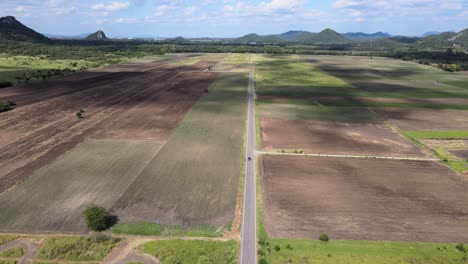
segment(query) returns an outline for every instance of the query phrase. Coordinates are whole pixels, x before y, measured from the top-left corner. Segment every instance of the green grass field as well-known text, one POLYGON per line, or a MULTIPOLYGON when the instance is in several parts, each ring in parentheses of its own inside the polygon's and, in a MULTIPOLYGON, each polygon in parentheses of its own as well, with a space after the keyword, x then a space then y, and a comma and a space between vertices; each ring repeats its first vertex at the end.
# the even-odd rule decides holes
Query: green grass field
POLYGON ((182 226, 167 225, 163 225, 155 223, 141 222, 143 223, 130 223, 132 224, 119 223, 112 227, 112 232, 116 234, 129 234, 151 236, 158 236, 197 237, 218 237, 222 236, 222 230, 217 230, 211 227, 189 228, 182 226))
POLYGON ((24 254, 23 249, 20 247, 13 247, 15 248, 11 248, 5 251, 0 253, 0 258, 18 258, 23 256, 24 254))
POLYGON ((220 71, 242 72, 249 72, 250 68, 250 54, 228 54, 215 68, 215 70, 220 71))
POLYGON ((208 93, 204 95, 169 138, 167 142, 158 154, 148 165, 123 195, 113 209, 120 215, 123 223, 128 219, 132 222, 149 222, 167 225, 180 225, 188 227, 203 227, 212 226, 216 229, 228 226, 234 218, 236 205, 244 134, 247 105, 247 98, 248 76, 244 74, 225 73, 219 76, 208 93))
POLYGON ((266 263, 270 264, 293 263, 323 263, 372 264, 376 263, 387 264, 438 264, 461 263, 468 263, 468 253, 457 250, 455 244, 400 242, 357 241, 349 241, 331 240, 328 242, 323 242, 315 240, 284 239, 276 238, 266 240, 270 244, 259 247, 265 254, 266 263))
POLYGON ((233 264, 238 263, 238 250, 239 246, 237 242, 233 241, 228 241, 224 242, 216 241, 188 240, 165 240, 161 241, 153 241, 142 245, 144 253, 152 255, 160 259, 163 264, 181 263, 182 264, 199 264, 203 263, 224 264, 233 264))
POLYGON ((7 192, 0 196, 0 226, 2 230, 25 231, 35 231, 66 230, 85 231, 84 222, 81 217, 81 212, 92 202, 109 209, 136 177, 158 152, 163 143, 159 141, 135 140, 87 140, 62 156, 52 163, 42 168, 16 187, 14 192, 7 192))
POLYGON ((293 55, 289 56, 253 55, 255 63, 255 86, 261 91, 263 87, 303 87, 307 88, 318 87, 350 87, 349 84, 337 78, 322 72, 311 64, 300 60, 298 56, 293 55))
POLYGON ((35 259, 42 260, 57 260, 80 261, 102 261, 110 252, 121 240, 118 238, 112 238, 101 236, 94 237, 49 237, 42 243, 35 256, 35 259))
POLYGON ((0 246, 5 244, 18 238, 17 236, 11 235, 0 235, 0 246))

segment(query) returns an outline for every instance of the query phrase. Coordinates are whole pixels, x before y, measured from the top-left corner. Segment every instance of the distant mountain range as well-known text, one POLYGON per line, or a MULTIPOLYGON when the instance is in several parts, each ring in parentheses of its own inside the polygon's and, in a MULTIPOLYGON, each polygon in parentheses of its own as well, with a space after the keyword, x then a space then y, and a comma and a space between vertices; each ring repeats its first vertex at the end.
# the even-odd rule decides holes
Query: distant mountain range
MULTIPOLYGON (((210 38, 186 39, 181 37, 163 40, 175 43, 182 43, 190 41, 221 41, 225 43, 246 44, 255 44, 259 45, 268 44, 294 44, 317 45, 353 45, 359 47, 368 47, 387 49, 395 49, 407 46, 410 47, 433 48, 445 48, 453 46, 457 46, 468 47, 468 29, 458 32, 426 32, 423 37, 393 36, 389 33, 383 32, 378 32, 370 34, 361 32, 354 32, 341 34, 328 28, 318 33, 299 30, 290 31, 280 34, 264 35, 260 35, 253 33, 234 39, 220 38, 216 39, 210 38)), ((11 16, 0 18, 0 40, 36 42, 49 42, 53 40, 27 27, 11 16)), ((101 30, 91 34, 85 34, 68 37, 64 37, 53 35, 47 35, 54 38, 82 39, 92 41, 99 41, 108 39, 103 31, 101 30)))

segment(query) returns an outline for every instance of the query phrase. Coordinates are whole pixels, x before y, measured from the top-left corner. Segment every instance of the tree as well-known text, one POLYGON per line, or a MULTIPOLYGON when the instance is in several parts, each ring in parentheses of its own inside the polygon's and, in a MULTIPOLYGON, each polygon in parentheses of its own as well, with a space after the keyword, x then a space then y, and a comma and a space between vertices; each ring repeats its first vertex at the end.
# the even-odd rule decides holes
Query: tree
POLYGON ((111 227, 113 223, 113 218, 109 212, 103 207, 98 206, 94 204, 90 204, 83 212, 82 215, 86 222, 88 228, 93 231, 102 231, 107 229, 111 227))
POLYGON ((320 241, 327 242, 329 241, 329 236, 326 234, 320 234, 319 239, 320 241))

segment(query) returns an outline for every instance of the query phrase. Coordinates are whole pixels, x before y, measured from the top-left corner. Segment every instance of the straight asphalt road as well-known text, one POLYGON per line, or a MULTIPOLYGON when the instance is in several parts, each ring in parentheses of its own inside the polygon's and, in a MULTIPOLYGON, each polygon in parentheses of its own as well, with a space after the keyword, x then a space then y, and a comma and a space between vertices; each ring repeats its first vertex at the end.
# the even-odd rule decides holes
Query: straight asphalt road
POLYGON ((242 227, 241 238, 240 264, 257 264, 256 233, 256 190, 255 167, 255 125, 254 102, 255 98, 254 85, 254 65, 252 64, 250 73, 249 84, 248 115, 247 129, 246 148, 245 183, 242 227))

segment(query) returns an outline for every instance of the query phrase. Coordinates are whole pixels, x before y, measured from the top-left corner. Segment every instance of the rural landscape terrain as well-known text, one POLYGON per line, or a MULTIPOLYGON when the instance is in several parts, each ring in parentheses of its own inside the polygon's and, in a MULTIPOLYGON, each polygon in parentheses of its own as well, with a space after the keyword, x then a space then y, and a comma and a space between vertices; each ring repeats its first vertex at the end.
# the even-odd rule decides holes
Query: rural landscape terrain
MULTIPOLYGON (((262 263, 468 263, 468 170, 468 86, 466 30, 440 41, 429 52, 426 44, 434 35, 395 47, 363 50, 366 38, 324 30, 320 33, 300 32, 270 36, 251 35, 237 39, 209 41, 203 44, 187 39, 116 41, 108 39, 101 30, 83 39, 49 39, 10 17, 0 18, 0 176, 0 264, 38 263, 201 264, 262 263), (92 220, 100 213, 104 214, 104 228, 92 220), (422 44, 426 53, 415 49, 422 44)), ((384 35, 376 44, 398 42, 402 39, 384 35)))

